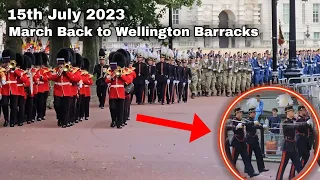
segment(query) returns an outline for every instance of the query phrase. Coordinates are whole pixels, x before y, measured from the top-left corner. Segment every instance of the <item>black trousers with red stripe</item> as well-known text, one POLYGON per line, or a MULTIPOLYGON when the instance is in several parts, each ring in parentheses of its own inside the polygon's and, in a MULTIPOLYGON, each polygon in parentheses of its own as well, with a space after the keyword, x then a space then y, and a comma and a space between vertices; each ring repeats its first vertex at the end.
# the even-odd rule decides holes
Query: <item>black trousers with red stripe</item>
POLYGON ((234 137, 231 144, 233 148, 232 151, 232 162, 234 166, 235 167, 236 167, 236 163, 238 159, 239 155, 241 155, 243 162, 245 166, 245 169, 250 177, 252 175, 254 174, 254 170, 249 158, 247 150, 247 146, 244 140, 241 141, 235 137, 234 137))
POLYGON ((226 139, 225 144, 225 149, 227 157, 228 158, 231 163, 232 161, 232 157, 230 149, 230 143, 228 139, 226 139))
POLYGON ((258 137, 257 136, 251 137, 248 136, 247 139, 247 149, 249 157, 250 163, 252 159, 252 153, 254 152, 256 159, 257 165, 259 172, 262 172, 265 168, 265 166, 262 153, 260 146, 258 137))
POLYGON ((276 180, 283 180, 283 175, 289 160, 290 158, 295 169, 299 174, 302 169, 302 166, 300 161, 299 159, 298 152, 296 151, 290 151, 290 152, 283 150, 282 156, 279 168, 277 173, 276 180))

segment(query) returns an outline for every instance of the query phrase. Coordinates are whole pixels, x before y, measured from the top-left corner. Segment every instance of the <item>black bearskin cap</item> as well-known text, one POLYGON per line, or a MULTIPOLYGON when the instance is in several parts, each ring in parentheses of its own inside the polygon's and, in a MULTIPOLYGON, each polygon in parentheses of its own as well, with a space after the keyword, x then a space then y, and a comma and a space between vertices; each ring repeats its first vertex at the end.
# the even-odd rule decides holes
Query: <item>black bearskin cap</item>
POLYGON ((113 57, 115 53, 116 52, 110 52, 108 59, 109 59, 109 62, 113 62, 113 57))
POLYGON ((24 62, 23 61, 23 57, 20 53, 16 53, 16 62, 18 67, 23 67, 24 62))
POLYGON ((74 65, 76 62, 75 63, 76 59, 76 56, 74 50, 70 48, 66 48, 64 49, 68 50, 70 55, 69 54, 70 57, 68 62, 69 62, 74 65))
POLYGON ((88 58, 85 58, 84 56, 83 60, 83 64, 82 69, 83 69, 87 71, 89 71, 90 62, 89 62, 88 58))
POLYGON ((64 62, 70 62, 70 60, 72 57, 70 53, 67 49, 60 49, 57 54, 57 61, 60 61, 60 59, 64 59, 64 62))
POLYGON ((2 63, 7 63, 11 61, 9 60, 16 60, 16 54, 13 50, 9 49, 5 49, 2 53, 2 63))
POLYGON ((120 52, 121 53, 125 56, 126 60, 125 61, 125 66, 128 67, 130 62, 130 54, 124 49, 119 49, 115 52, 120 52))
POLYGON ((31 68, 32 64, 32 61, 30 57, 26 55, 23 56, 24 60, 24 63, 22 67, 22 69, 26 70, 27 69, 31 68))
POLYGON ((117 62, 117 66, 120 66, 121 68, 125 67, 126 59, 126 58, 122 53, 118 52, 117 52, 113 55, 112 62, 117 62))
POLYGON ((82 56, 78 53, 74 54, 76 55, 76 59, 75 66, 81 68, 83 65, 83 60, 82 56))
POLYGON ((42 57, 43 65, 46 65, 47 66, 49 62, 49 60, 48 56, 45 52, 41 52, 42 57))
POLYGON ((35 63, 35 58, 34 54, 33 54, 30 52, 25 52, 24 55, 29 57, 30 59, 31 65, 34 65, 35 63))
POLYGON ((43 65, 42 56, 40 53, 34 53, 35 59, 35 64, 36 66, 40 66, 43 65))

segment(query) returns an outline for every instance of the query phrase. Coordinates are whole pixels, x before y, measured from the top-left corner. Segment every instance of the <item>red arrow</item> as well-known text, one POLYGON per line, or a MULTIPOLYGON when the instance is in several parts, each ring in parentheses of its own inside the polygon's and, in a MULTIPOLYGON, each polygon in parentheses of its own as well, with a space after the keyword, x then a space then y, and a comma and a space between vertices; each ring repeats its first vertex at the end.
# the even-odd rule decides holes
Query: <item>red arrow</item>
POLYGON ((171 120, 153 117, 139 114, 137 114, 136 120, 140 122, 148 123, 163 126, 178 129, 182 130, 191 131, 191 133, 189 143, 190 143, 207 134, 211 132, 211 131, 196 114, 194 114, 193 123, 191 124, 184 123, 171 120))

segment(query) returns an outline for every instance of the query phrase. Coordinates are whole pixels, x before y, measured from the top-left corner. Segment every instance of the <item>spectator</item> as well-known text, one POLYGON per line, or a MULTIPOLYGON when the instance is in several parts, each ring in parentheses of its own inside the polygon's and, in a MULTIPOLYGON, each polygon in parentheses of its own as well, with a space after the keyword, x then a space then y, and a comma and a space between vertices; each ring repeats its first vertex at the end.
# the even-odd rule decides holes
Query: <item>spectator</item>
POLYGON ((278 114, 278 110, 277 108, 273 108, 272 111, 272 116, 268 118, 269 122, 269 125, 268 125, 270 129, 270 131, 274 136, 276 141, 278 141, 280 132, 280 126, 281 120, 278 114))
POLYGON ((256 108, 256 115, 255 120, 258 121, 260 120, 260 117, 263 113, 264 103, 261 101, 260 96, 261 95, 257 95, 256 98, 259 104, 256 108))

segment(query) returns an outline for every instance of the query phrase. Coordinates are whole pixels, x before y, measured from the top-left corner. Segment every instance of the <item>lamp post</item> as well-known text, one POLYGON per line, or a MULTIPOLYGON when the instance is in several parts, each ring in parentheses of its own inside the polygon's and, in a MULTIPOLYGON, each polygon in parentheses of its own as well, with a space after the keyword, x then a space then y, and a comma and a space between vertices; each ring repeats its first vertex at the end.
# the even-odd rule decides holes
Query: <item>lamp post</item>
POLYGON ((273 79, 275 82, 278 78, 277 63, 278 43, 277 40, 278 40, 277 35, 278 35, 277 30, 277 4, 278 0, 272 0, 271 4, 272 6, 272 53, 273 51, 272 59, 272 66, 273 71, 272 73, 273 79))
MULTIPOLYGON (((296 4, 296 0, 290 0, 290 21, 289 28, 290 26, 289 43, 289 63, 288 67, 284 72, 284 77, 288 79, 290 78, 299 77, 302 75, 301 70, 298 66, 296 55, 296 14, 295 10, 296 4)), ((292 81, 292 83, 298 83, 301 81, 297 80, 296 81, 292 81)), ((304 0, 302 1, 306 1, 308 0, 304 0)))

